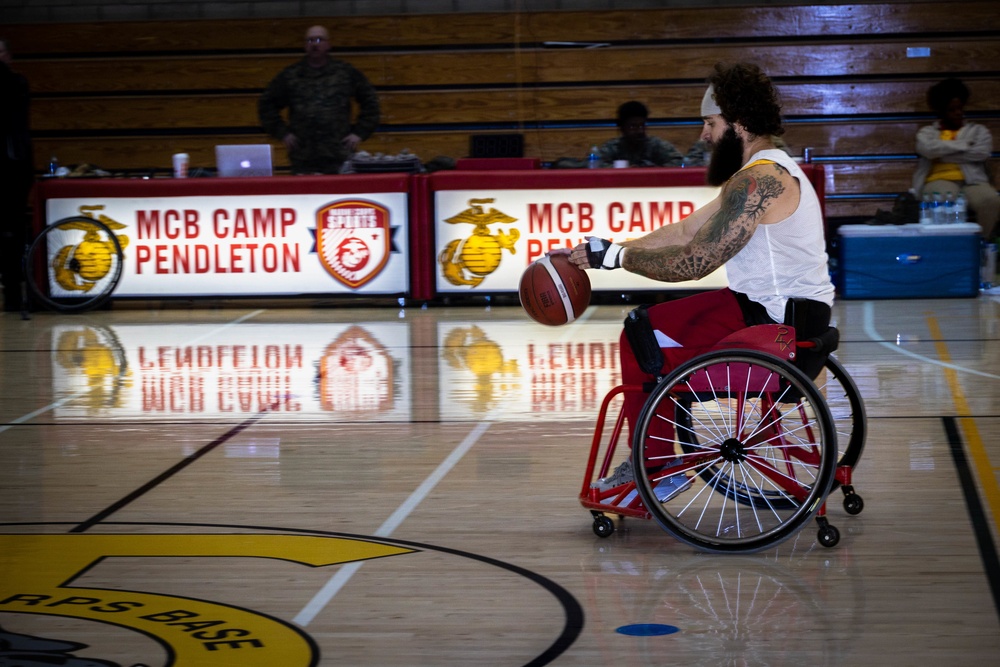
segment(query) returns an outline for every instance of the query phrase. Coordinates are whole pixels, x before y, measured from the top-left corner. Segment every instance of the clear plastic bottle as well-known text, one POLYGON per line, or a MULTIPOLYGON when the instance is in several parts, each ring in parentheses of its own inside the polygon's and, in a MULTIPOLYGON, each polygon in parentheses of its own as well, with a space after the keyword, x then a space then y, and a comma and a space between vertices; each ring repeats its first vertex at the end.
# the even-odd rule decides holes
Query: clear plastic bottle
POLYGON ((967 200, 963 191, 959 191, 958 195, 955 201, 955 221, 958 223, 966 223, 968 218, 967 209, 967 200))
POLYGON ((933 224, 933 202, 930 194, 924 194, 920 204, 919 224, 933 224))
POLYGON ((601 161, 598 147, 595 145, 593 145, 590 150, 588 157, 588 168, 595 169, 599 167, 601 161))
POLYGON ((48 164, 48 175, 52 177, 56 176, 59 168, 59 162, 57 157, 52 155, 48 164))
POLYGON ((955 198, 954 193, 949 192, 944 195, 944 220, 945 224, 953 224, 957 222, 956 217, 955 198))
POLYGON ((932 205, 933 203, 933 224, 946 224, 945 211, 941 194, 934 191, 932 205))

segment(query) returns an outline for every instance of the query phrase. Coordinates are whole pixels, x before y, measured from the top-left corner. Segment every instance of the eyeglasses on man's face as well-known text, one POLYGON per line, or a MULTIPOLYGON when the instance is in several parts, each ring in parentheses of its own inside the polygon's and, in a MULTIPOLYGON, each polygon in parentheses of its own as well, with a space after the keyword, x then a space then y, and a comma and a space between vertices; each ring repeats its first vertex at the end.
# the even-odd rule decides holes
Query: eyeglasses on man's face
POLYGON ((320 43, 325 42, 329 39, 327 37, 317 36, 306 37, 306 43, 320 43))

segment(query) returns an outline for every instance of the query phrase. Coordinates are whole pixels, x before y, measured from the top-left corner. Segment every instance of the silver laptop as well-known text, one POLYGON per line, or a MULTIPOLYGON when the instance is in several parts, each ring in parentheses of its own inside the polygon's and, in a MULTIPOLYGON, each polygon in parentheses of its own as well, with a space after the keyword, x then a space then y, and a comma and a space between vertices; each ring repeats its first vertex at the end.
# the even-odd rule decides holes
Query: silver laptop
POLYGON ((272 147, 268 144, 254 144, 252 145, 219 145, 215 147, 216 155, 216 165, 220 177, 272 176, 272 147))

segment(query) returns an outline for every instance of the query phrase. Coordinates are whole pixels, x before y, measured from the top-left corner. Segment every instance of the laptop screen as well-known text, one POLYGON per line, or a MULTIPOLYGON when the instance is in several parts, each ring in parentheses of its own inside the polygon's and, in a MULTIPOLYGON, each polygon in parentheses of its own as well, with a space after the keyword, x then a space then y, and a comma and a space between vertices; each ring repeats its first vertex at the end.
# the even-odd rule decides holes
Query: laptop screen
POLYGON ((254 144, 252 145, 220 145, 215 147, 216 155, 216 164, 219 177, 272 176, 271 146, 267 144, 254 144))

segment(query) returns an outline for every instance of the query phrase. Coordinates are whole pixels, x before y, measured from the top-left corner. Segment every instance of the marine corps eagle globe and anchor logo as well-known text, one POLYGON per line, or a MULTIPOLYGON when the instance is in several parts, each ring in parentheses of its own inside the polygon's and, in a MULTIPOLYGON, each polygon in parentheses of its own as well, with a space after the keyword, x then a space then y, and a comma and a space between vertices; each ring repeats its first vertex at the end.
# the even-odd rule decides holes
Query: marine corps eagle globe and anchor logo
POLYGON ((520 235, 519 230, 513 229, 507 234, 501 229, 493 233, 489 225, 500 223, 512 223, 518 220, 491 207, 487 211, 483 205, 495 202, 493 198, 469 199, 469 208, 444 221, 453 224, 465 223, 474 225, 471 237, 450 241, 438 257, 443 277, 451 284, 460 286, 465 285, 476 287, 489 275, 499 268, 503 250, 508 250, 512 255, 516 253, 515 245, 520 235))
POLYGON ((399 251, 393 246, 393 236, 396 230, 390 227, 390 214, 387 208, 370 201, 356 199, 333 202, 322 207, 317 211, 315 235, 316 248, 321 264, 330 275, 351 289, 356 289, 374 279, 386 265, 391 253, 399 251))
MULTIPOLYGON (((50 266, 54 280, 60 288, 70 295, 89 292, 111 273, 117 254, 113 240, 106 238, 94 225, 81 222, 70 221, 59 225, 65 230, 78 230, 82 235, 79 243, 63 245, 55 249, 50 261, 50 266)), ((125 225, 116 221, 104 214, 93 214, 104 209, 103 205, 79 206, 79 212, 82 217, 94 219, 102 223, 113 232, 124 229, 125 225)), ((129 245, 129 237, 115 233, 122 252, 129 245)))

